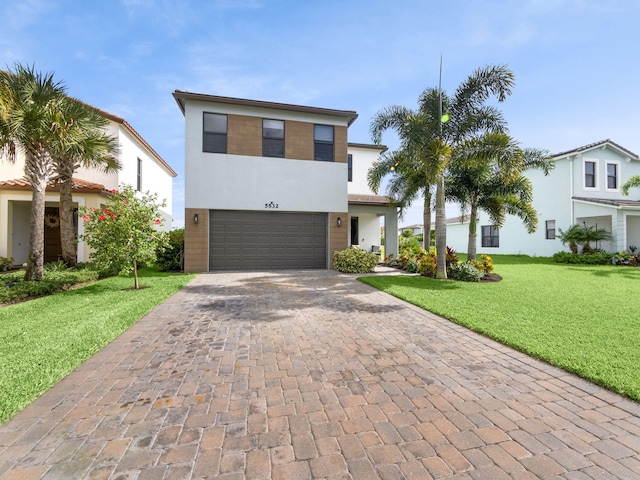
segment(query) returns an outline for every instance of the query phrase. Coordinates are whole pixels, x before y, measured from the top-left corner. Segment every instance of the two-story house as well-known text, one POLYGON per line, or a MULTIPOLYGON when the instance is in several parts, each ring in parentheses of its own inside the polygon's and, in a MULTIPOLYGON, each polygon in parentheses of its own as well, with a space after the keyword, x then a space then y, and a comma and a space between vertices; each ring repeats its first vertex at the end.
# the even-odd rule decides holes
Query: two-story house
MULTIPOLYGON (((366 185, 367 166, 378 157, 383 148, 368 145, 348 144, 347 134, 349 125, 358 118, 356 112, 175 91, 173 95, 185 118, 185 272, 202 272, 219 270, 331 268, 333 253, 355 243, 365 248, 380 244, 380 216, 384 216, 394 232, 397 227, 396 211, 387 198, 373 195, 366 185)), ((392 240, 390 248, 397 251, 397 240, 392 240)))
MULTIPOLYGON (((503 227, 498 230, 490 222, 488 215, 481 210, 478 223, 477 252, 484 253, 524 254, 538 256, 550 256, 559 251, 567 249, 556 236, 558 229, 565 230, 574 224, 604 228, 615 236, 613 242, 603 242, 596 247, 612 252, 625 250, 631 245, 640 246, 640 202, 637 190, 628 197, 621 194, 621 187, 631 176, 640 174, 640 159, 638 155, 610 140, 605 140, 553 155, 555 167, 547 177, 539 170, 528 170, 525 175, 532 181, 534 192, 533 204, 538 214, 538 230, 529 235, 519 219, 509 215, 503 227)), ((468 220, 458 218, 447 222, 447 244, 458 251, 466 252, 468 243, 468 220)))
MULTIPOLYGON (((111 189, 117 189, 120 184, 128 184, 134 186, 138 191, 156 193, 160 201, 164 200, 166 205, 161 212, 165 221, 164 228, 170 230, 172 223, 172 180, 177 174, 167 163, 126 120, 106 112, 102 112, 109 121, 105 128, 107 133, 117 139, 118 151, 118 159, 122 167, 119 171, 108 174, 96 169, 80 168, 74 176, 73 200, 77 207, 100 208, 108 197, 111 189)), ((6 159, 0 159, 0 257, 13 257, 15 265, 21 265, 27 261, 31 210, 31 186, 24 176, 24 154, 19 152, 15 162, 11 163, 6 159)), ((53 182, 47 186, 45 205, 45 263, 57 260, 61 252, 58 204, 59 206, 59 189, 53 182)), ((89 250, 85 243, 80 241, 77 246, 77 261, 82 262, 89 261, 89 250)), ((84 233, 82 222, 78 222, 76 215, 75 220, 76 233, 80 235, 84 233)))

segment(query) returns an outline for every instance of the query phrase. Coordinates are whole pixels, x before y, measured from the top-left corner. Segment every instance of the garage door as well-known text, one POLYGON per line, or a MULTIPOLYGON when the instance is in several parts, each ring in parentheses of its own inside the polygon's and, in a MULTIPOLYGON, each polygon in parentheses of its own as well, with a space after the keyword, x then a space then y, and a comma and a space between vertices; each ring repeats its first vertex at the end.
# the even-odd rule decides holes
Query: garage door
POLYGON ((227 211, 210 211, 210 251, 209 262, 210 270, 238 270, 327 268, 327 213, 266 212, 227 211))

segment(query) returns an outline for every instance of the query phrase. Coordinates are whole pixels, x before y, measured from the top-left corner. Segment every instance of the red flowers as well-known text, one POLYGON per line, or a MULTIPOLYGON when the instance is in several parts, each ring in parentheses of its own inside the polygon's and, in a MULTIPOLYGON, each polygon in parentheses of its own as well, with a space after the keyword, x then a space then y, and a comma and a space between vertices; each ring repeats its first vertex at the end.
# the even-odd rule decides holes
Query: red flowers
POLYGON ((107 218, 103 215, 101 215, 97 218, 101 221, 105 221, 106 219, 107 218))
POLYGON ((82 218, 84 222, 85 221, 86 222, 91 220, 90 216, 86 215, 85 214, 82 218))
POLYGON ((160 219, 156 219, 155 222, 156 225, 160 225, 161 224, 161 220, 160 219))

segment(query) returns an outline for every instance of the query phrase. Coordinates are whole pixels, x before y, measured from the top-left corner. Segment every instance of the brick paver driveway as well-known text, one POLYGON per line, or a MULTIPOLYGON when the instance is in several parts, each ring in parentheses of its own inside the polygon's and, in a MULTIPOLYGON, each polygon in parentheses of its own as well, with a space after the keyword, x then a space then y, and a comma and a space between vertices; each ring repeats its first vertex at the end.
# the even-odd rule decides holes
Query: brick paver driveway
POLYGON ((335 272, 226 273, 201 275, 0 429, 0 479, 180 479, 199 478, 260 479, 398 479, 402 478, 511 479, 557 478, 576 479, 640 478, 640 410, 639 405, 489 340, 335 272))

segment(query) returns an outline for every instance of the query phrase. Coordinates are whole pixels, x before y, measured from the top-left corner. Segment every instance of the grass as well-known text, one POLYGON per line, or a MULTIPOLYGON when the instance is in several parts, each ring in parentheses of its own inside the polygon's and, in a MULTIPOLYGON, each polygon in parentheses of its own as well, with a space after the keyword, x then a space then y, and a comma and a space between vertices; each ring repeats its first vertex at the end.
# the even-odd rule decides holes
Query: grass
POLYGON ((640 314, 638 308, 638 293, 640 286, 640 269, 628 267, 554 264, 551 259, 520 256, 495 255, 495 272, 503 277, 502 281, 494 283, 469 283, 437 280, 418 276, 381 276, 363 277, 361 281, 533 356, 636 400, 640 400, 640 314))
POLYGON ((128 277, 111 277, 80 288, 0 308, 0 424, 5 422, 123 332, 143 316, 189 282, 194 276, 145 269, 140 272, 142 290, 132 290, 133 280, 128 277))

